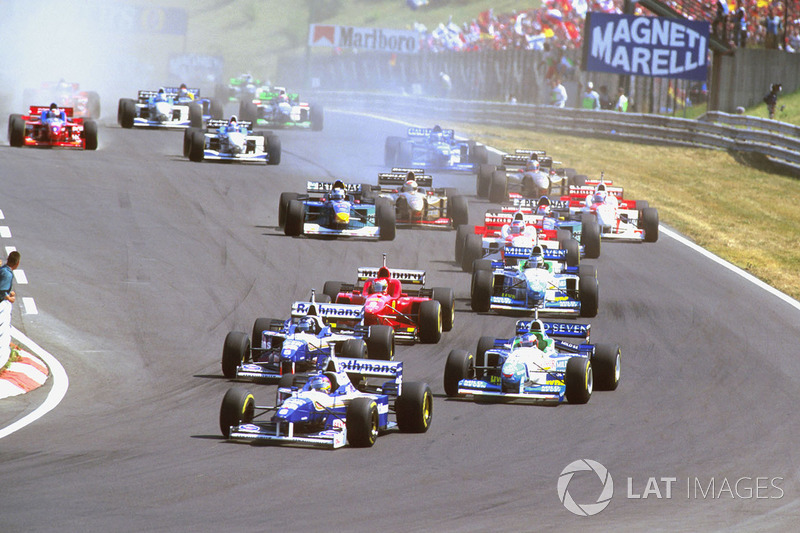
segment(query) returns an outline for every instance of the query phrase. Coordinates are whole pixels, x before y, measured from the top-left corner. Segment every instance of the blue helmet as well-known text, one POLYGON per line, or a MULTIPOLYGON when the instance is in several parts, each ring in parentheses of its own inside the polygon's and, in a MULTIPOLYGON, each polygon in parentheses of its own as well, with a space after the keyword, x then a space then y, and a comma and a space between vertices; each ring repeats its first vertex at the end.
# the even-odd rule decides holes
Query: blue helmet
POLYGON ((314 333, 316 329, 316 324, 314 319, 310 317, 303 317, 298 323, 295 328, 295 332, 314 333))
POLYGON ((316 375, 311 377, 308 382, 309 390, 313 390, 323 392, 330 395, 332 386, 330 380, 327 376, 323 375, 316 375))
POLYGON ((345 198, 345 194, 343 189, 339 188, 335 188, 331 191, 330 195, 330 199, 333 200, 342 200, 345 198))

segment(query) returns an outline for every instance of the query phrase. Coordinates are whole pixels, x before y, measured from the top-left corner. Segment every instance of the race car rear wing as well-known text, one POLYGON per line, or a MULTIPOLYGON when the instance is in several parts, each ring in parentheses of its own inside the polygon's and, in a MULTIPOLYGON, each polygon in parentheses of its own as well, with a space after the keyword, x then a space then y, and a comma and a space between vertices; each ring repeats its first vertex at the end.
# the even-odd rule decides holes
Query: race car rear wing
POLYGON ((546 152, 545 150, 525 149, 516 149, 515 152, 516 155, 525 155, 529 159, 541 160, 542 157, 545 156, 546 152), (534 155, 536 157, 530 157, 534 155))
POLYGON ((387 377, 394 378, 398 383, 402 380, 403 366, 403 361, 389 361, 351 358, 331 357, 329 363, 333 363, 336 372, 345 372, 349 374, 356 374, 367 377, 387 377))
MULTIPOLYGON (((511 199, 511 204, 513 207, 527 209, 537 209, 539 199, 531 198, 515 197, 511 199)), ((569 208, 569 201, 563 200, 556 200, 550 199, 550 208, 553 210, 563 210, 569 208)), ((510 211, 504 211, 504 213, 508 213, 510 211)))
MULTIPOLYGON (((394 185, 398 186, 404 184, 407 179, 407 173, 380 173, 378 176, 378 185, 394 185)), ((414 179, 419 187, 432 187, 432 183, 433 179, 431 175, 415 174, 414 179)))
MULTIPOLYGON (((335 182, 324 182, 308 181, 306 189, 308 193, 319 193, 330 192, 333 188, 335 182)), ((353 194, 358 194, 362 193, 362 187, 360 183, 343 183, 346 192, 353 194)))
POLYGON ((400 173, 407 174, 408 172, 412 172, 416 175, 425 175, 425 168, 413 168, 393 167, 390 172, 395 174, 400 173))
MULTIPOLYGON (((510 224, 514 219, 515 212, 487 211, 484 217, 484 226, 500 226, 510 224)), ((523 213, 523 221, 527 224, 534 224, 539 222, 543 217, 534 213, 523 213)))
MULTIPOLYGON (((527 259, 531 257, 532 249, 533 248, 508 246, 503 249, 503 255, 505 259, 527 259)), ((567 250, 558 248, 550 248, 542 247, 543 257, 546 260, 562 262, 566 262, 567 258, 567 250)))
MULTIPOLYGON (((546 334, 551 337, 558 337, 579 338, 589 340, 591 324, 579 323, 549 322, 543 321, 542 324, 544 325, 546 334)), ((530 332, 531 324, 535 321, 527 320, 518 320, 516 323, 516 332, 530 332)))
MULTIPOLYGON (((569 188, 569 194, 571 197, 576 196, 584 197, 593 194, 597 185, 591 186, 587 183, 587 185, 581 186, 571 185, 569 188)), ((623 199, 623 187, 616 187, 606 186, 606 192, 620 199, 623 199)))
POLYGON ((363 306, 359 305, 324 303, 301 301, 297 301, 292 304, 291 317, 300 317, 308 315, 312 306, 316 306, 316 315, 321 317, 326 320, 336 319, 359 320, 363 319, 363 306))
MULTIPOLYGON (((49 111, 49 106, 30 106, 29 111, 29 116, 40 116, 42 112, 49 111)), ((72 118, 73 114, 73 107, 59 107, 60 111, 64 111, 66 118, 72 118)))
MULTIPOLYGON (((433 132, 433 128, 427 128, 409 127, 406 134, 410 137, 426 137, 430 136, 433 132)), ((442 129, 442 138, 446 140, 452 140, 455 136, 454 129, 442 129)))
MULTIPOLYGON (((228 121, 223 119, 209 119, 207 123, 207 131, 216 130, 220 128, 228 125, 228 121)), ((237 123, 239 127, 245 126, 249 131, 252 127, 252 122, 248 121, 240 121, 237 123)))
MULTIPOLYGON (((389 269, 390 274, 390 278, 398 280, 403 284, 424 285, 425 281, 425 271, 420 270, 398 269, 389 269)), ((358 281, 362 282, 374 278, 378 277, 378 272, 381 267, 359 267, 357 273, 358 277, 358 281)))

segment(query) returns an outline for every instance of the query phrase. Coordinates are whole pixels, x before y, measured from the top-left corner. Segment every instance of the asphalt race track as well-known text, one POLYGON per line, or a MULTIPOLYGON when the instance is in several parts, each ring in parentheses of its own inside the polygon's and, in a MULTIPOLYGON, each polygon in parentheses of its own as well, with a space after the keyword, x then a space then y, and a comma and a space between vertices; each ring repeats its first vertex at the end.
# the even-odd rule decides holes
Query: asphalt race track
MULTIPOLYGON (((92 153, 0 147, 2 186, 0 204, 30 283, 19 291, 36 299, 39 315, 22 315, 17 305, 13 324, 62 361, 71 383, 63 403, 43 418, 0 441, 0 531, 405 531, 682 530, 791 531, 800 517, 800 448, 798 442, 800 383, 800 311, 665 235, 654 245, 605 243, 599 260, 600 314, 592 322, 593 342, 617 342, 622 348, 622 378, 617 392, 596 392, 587 405, 540 406, 484 404, 446 400, 441 379, 447 354, 453 348, 474 349, 480 335, 510 336, 515 319, 469 312, 469 277, 453 264, 454 232, 399 230, 396 241, 384 243, 287 238, 276 228, 278 193, 303 190, 306 180, 337 176, 373 182, 381 169, 385 136, 405 134, 401 124, 328 111, 324 133, 284 132, 282 165, 275 167, 191 162, 181 157, 182 132, 123 130, 110 122, 100 129, 100 150, 92 153), (378 264, 387 251, 390 266, 427 269, 429 285, 453 286, 457 300, 456 325, 438 344, 399 348, 397 358, 405 362, 405 380, 427 380, 435 392, 434 419, 428 434, 386 434, 370 449, 321 450, 254 446, 224 442, 218 431, 219 405, 230 383, 221 376, 220 354, 228 330, 249 331, 257 316, 285 317, 291 304, 328 280, 354 281, 357 266, 378 264), (556 485, 563 468, 581 458, 604 464, 614 481, 613 499, 601 513, 587 518, 574 515, 560 503, 556 485)), ((30 394, 0 402, 0 429, 32 410, 46 397, 50 384, 30 394)), ((436 185, 458 186, 470 196, 471 223, 478 222, 489 204, 474 197, 474 175, 437 175, 436 185)), ((574 477, 568 491, 577 503, 595 503, 602 483, 592 472, 581 472, 574 477)), ((252 385, 258 403, 273 403, 275 387, 252 385)))

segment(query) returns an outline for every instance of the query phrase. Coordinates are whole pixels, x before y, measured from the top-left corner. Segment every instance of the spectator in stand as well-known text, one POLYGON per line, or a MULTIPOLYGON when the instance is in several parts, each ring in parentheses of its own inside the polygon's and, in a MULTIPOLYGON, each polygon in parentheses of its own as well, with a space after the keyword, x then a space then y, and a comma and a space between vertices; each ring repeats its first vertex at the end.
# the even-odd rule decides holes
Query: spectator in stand
POLYGON ((744 8, 741 5, 737 10, 734 16, 733 29, 733 37, 734 45, 740 48, 746 48, 747 32, 747 22, 744 8))
POLYGON ((600 98, 598 92, 593 89, 593 84, 590 80, 586 85, 586 89, 583 93, 581 103, 583 109, 601 110, 600 98))
POLYGON ((766 27, 765 44, 765 48, 770 49, 779 49, 779 35, 781 31, 781 18, 773 12, 772 7, 768 8, 767 18, 763 21, 766 27))
POLYGON ((781 84, 772 84, 770 92, 765 95, 763 99, 767 106, 769 117, 769 119, 774 119, 775 111, 778 95, 782 88, 781 84))
POLYGON ((599 90, 599 98, 600 108, 604 110, 612 110, 613 106, 608 90, 607 86, 602 85, 599 90))
POLYGON ((716 14, 711 26, 713 34, 719 38, 724 42, 727 41, 727 23, 729 12, 729 8, 727 0, 717 0, 716 5, 716 14))
POLYGON ((567 100, 567 92, 565 88, 561 82, 560 78, 556 77, 556 78, 551 79, 551 105, 561 108, 565 107, 567 100))
POLYGON ((617 101, 614 108, 617 111, 623 112, 627 112, 628 108, 628 99, 626 95, 623 87, 619 87, 618 92, 618 96, 617 101))

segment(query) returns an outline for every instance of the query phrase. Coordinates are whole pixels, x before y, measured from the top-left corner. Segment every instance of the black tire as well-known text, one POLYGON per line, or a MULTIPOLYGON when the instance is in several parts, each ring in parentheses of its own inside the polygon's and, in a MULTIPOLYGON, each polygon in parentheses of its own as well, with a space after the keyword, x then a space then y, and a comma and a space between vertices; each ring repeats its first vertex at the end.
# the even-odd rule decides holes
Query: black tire
POLYGON ((490 302, 493 286, 493 272, 486 270, 479 270, 473 273, 471 288, 471 307, 473 311, 480 312, 488 312, 490 309, 490 302))
POLYGON ((456 227, 463 225, 468 224, 469 220, 468 202, 465 196, 459 195, 448 197, 448 214, 452 224, 456 227))
POLYGON ((492 265, 493 261, 490 259, 478 259, 473 262, 473 267, 472 269, 473 273, 479 270, 486 270, 491 271, 493 270, 492 265))
POLYGON ((579 270, 578 271, 580 276, 597 277, 597 270, 595 265, 590 265, 584 264, 579 266, 579 270))
POLYGON ((395 136, 388 136, 385 141, 384 158, 384 162, 385 166, 390 167, 394 166, 396 162, 400 143, 403 142, 403 138, 395 136))
POLYGON ((402 167, 410 167, 413 162, 413 143, 409 141, 403 141, 398 145, 397 161, 398 165, 402 167))
POLYGON ((473 145, 472 149, 470 152, 470 163, 477 165, 486 164, 488 161, 488 151, 486 145, 473 145))
POLYGON ((649 207, 649 201, 645 200, 639 200, 635 201, 635 208, 640 211, 644 209, 649 207))
POLYGON ((463 272, 472 272, 473 262, 478 259, 482 258, 483 254, 483 239, 481 235, 475 234, 474 233, 467 236, 464 245, 461 264, 463 272))
POLYGON ((94 119, 99 119, 101 111, 101 107, 99 94, 94 91, 90 91, 86 93, 87 95, 87 103, 88 117, 94 119))
POLYGON ((486 367, 487 364, 486 351, 490 349, 494 348, 494 344, 495 338, 490 336, 481 336, 478 342, 475 357, 475 372, 477 379, 482 379, 486 376, 486 372, 485 368, 478 368, 481 367, 486 367))
MULTIPOLYGON (((281 388, 290 389, 294 386, 297 376, 296 374, 285 374, 280 377, 278 384, 278 388, 281 389, 281 388)), ((278 403, 276 401, 276 406, 278 403)))
POLYGON ((467 225, 460 225, 456 227, 455 250, 455 262, 460 265, 466 240, 468 236, 473 233, 473 226, 467 225))
POLYGON ((593 370, 595 374, 597 390, 610 391, 616 390, 619 384, 620 372, 620 365, 621 353, 618 345, 602 344, 595 344, 595 350, 591 360, 593 370))
POLYGON ((251 347, 250 340, 245 332, 232 331, 227 334, 224 343, 221 363, 223 375, 230 380, 235 377, 237 367, 242 363, 249 360, 251 347))
POLYGON ((195 132, 202 131, 202 129, 192 128, 191 127, 184 130, 183 149, 183 156, 188 158, 190 153, 191 147, 192 138, 195 132))
POLYGON ((134 100, 130 99, 120 99, 119 103, 118 122, 122 128, 132 128, 133 126, 136 113, 136 104, 134 100))
POLYGON ((433 344, 438 343, 441 338, 442 330, 442 306, 438 301, 432 300, 421 302, 419 308, 418 323, 420 342, 428 344, 433 344))
POLYGON ((252 422, 255 412, 255 402, 253 394, 249 390, 239 387, 233 387, 227 391, 223 398, 220 410, 220 428, 223 436, 226 438, 230 437, 230 427, 252 422))
POLYGON ((7 128, 7 137, 10 143, 11 138, 12 134, 12 124, 15 120, 20 119, 21 119, 23 115, 19 114, 11 114, 9 116, 7 128))
POLYGON ((580 315, 582 317, 595 317, 598 311, 599 291, 598 281, 596 276, 581 274, 579 277, 579 283, 580 315))
POLYGON ((84 120, 84 132, 85 150, 96 150, 98 147, 98 126, 95 120, 84 120))
POLYGON ((24 120, 20 117, 13 117, 10 119, 9 130, 9 144, 13 147, 22 147, 24 144, 26 124, 24 120))
POLYGON ((423 433, 427 431, 431 424, 433 409, 433 398, 431 390, 427 383, 419 382, 404 382, 402 386, 402 392, 395 401, 396 420, 400 431, 407 433, 423 433))
POLYGON ((239 120, 251 122, 255 127, 257 120, 257 107, 253 102, 249 101, 241 101, 240 104, 239 116, 239 120))
POLYGON ((189 119, 190 127, 201 128, 203 127, 203 111, 202 106, 198 103, 192 103, 188 105, 189 111, 189 119))
POLYGON ((346 412, 347 439, 349 444, 354 447, 370 447, 374 444, 379 432, 379 421, 377 405, 374 399, 363 397, 357 397, 350 402, 347 407, 346 412))
POLYGON ((224 108, 222 102, 218 100, 210 100, 209 109, 210 107, 210 114, 212 119, 219 120, 223 119, 224 113, 224 108))
POLYGON ((493 172, 489 188, 489 200, 493 203, 503 203, 508 200, 507 183, 507 177, 505 171, 498 171, 493 172))
POLYGON ((386 325, 374 325, 369 327, 367 335, 365 339, 368 358, 378 360, 393 360, 395 347, 395 337, 393 327, 386 325))
POLYGON ((567 178, 568 180, 572 178, 577 174, 574 168, 571 168, 567 167, 569 168, 564 168, 564 174, 567 178))
POLYGON ((312 104, 310 107, 310 113, 311 131, 322 131, 324 126, 324 115, 323 106, 316 104, 312 104))
POLYGON ((586 258, 594 259, 600 257, 601 247, 601 234, 600 227, 595 216, 584 212, 581 219, 582 228, 581 229, 581 243, 584 247, 584 251, 586 258))
POLYGON ((580 245, 577 240, 571 238, 563 242, 561 246, 566 250, 566 262, 567 266, 578 266, 580 263, 580 245))
POLYGON ((261 348, 261 341, 264 331, 279 331, 283 325, 284 321, 279 319, 269 318, 257 318, 254 322, 251 337, 251 346, 254 348, 261 348))
POLYGON ((325 281, 323 288, 323 293, 331 297, 333 303, 335 303, 338 295, 341 291, 341 287, 345 284, 345 282, 337 281, 325 281))
POLYGON ((659 218, 657 209, 654 208, 647 207, 641 210, 640 227, 645 231, 644 242, 657 242, 659 234, 659 218))
POLYGON ((189 151, 189 160, 195 162, 202 162, 204 158, 205 146, 205 133, 200 129, 196 129, 191 136, 189 151))
POLYGON ((396 231, 396 211, 390 200, 382 198, 376 203, 376 220, 379 230, 379 239, 382 241, 389 241, 395 239, 396 231))
POLYGON ((453 289, 448 287, 434 287, 432 290, 432 299, 437 301, 441 304, 442 320, 442 330, 446 332, 451 330, 453 326, 455 316, 454 303, 455 299, 453 289))
POLYGON ((286 220, 284 228, 285 235, 290 236, 298 236, 303 234, 305 213, 305 207, 304 203, 298 200, 291 200, 288 205, 286 215, 286 220))
POLYGON ((329 295, 325 294, 321 294, 315 297, 316 304, 317 303, 325 304, 328 303, 332 303, 332 299, 329 295))
POLYGON ((281 143, 280 138, 275 134, 264 136, 264 150, 268 156, 267 165, 279 165, 281 160, 281 143))
POLYGON ((347 339, 342 345, 339 355, 340 357, 347 358, 366 359, 368 355, 366 345, 362 339, 347 339))
POLYGON ((444 373, 443 383, 446 395, 450 397, 454 397, 458 395, 458 383, 463 379, 468 379, 474 377, 474 355, 465 350, 452 350, 447 357, 444 373))
POLYGON ((581 187, 585 186, 587 181, 588 177, 587 175, 579 175, 575 174, 569 181, 569 184, 574 186, 581 187))
POLYGON ((495 165, 481 164, 478 169, 476 181, 476 193, 479 198, 488 198, 491 181, 492 176, 496 169, 495 165))
POLYGON ((280 194, 279 202, 279 206, 278 223, 279 227, 284 227, 286 220, 288 206, 291 201, 296 200, 299 196, 299 194, 294 192, 284 192, 280 194))
POLYGON ((568 360, 565 374, 566 396, 569 403, 574 404, 586 404, 589 400, 591 396, 593 388, 593 376, 592 365, 588 358, 580 357, 572 357, 568 360))

